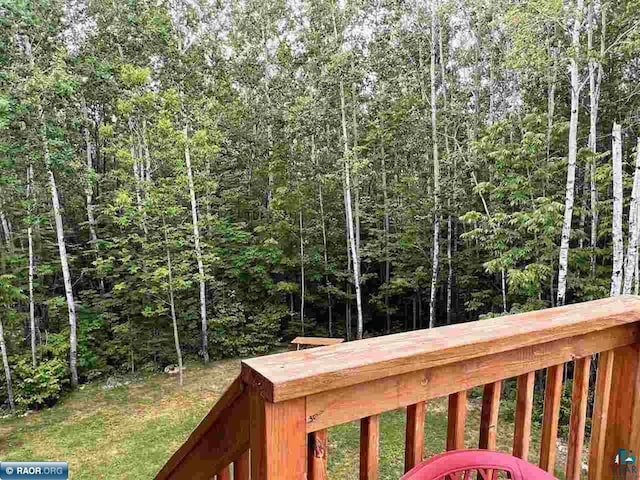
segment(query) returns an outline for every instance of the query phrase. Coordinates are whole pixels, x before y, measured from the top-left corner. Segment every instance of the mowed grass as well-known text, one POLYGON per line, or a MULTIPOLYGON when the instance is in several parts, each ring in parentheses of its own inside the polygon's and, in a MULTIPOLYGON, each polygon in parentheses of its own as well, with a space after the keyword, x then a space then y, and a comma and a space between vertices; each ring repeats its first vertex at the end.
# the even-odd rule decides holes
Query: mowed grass
MULTIPOLYGON (((240 361, 226 360, 206 366, 188 365, 184 386, 180 388, 175 377, 159 374, 110 389, 103 388, 104 383, 96 382, 70 394, 55 407, 20 418, 0 420, 0 460, 61 460, 69 462, 71 480, 117 479, 151 479, 212 406, 239 372, 240 361)), ((338 480, 357 480, 359 464, 359 422, 355 421, 329 429, 329 477, 338 480)), ((405 415, 404 410, 382 413, 380 423, 380 479, 385 480, 398 480, 403 472, 405 415)), ((428 401, 425 429, 425 458, 444 451, 447 426, 447 399, 428 401)), ((477 446, 480 417, 480 392, 476 390, 469 398, 465 445, 472 448, 477 446)), ((513 425, 508 419, 513 416, 502 413, 498 427, 498 448, 510 452, 513 438, 513 425)), ((535 463, 538 457, 539 430, 534 423, 530 460, 535 463)))

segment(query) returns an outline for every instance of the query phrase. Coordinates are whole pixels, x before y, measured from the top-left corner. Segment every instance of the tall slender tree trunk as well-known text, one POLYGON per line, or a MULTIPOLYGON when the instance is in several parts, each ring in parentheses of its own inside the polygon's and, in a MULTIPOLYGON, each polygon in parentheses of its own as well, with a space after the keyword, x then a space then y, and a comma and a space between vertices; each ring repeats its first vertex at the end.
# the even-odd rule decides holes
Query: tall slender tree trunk
POLYGON ((340 91, 343 143, 344 149, 343 153, 344 167, 343 171, 344 175, 345 206, 347 222, 348 235, 352 261, 353 281, 356 295, 357 317, 357 330, 356 335, 357 339, 361 339, 363 334, 363 320, 361 294, 359 253, 357 248, 354 223, 354 219, 352 207, 351 190, 350 155, 348 144, 346 113, 344 87, 344 82, 340 79, 340 91))
MULTIPOLYGON (((318 182, 319 204, 321 219, 321 224, 323 244, 324 263, 325 275, 325 286, 327 289, 328 315, 328 327, 329 337, 333 337, 333 313, 332 296, 330 291, 328 252, 327 237, 326 222, 324 208, 324 201, 322 183, 321 177, 318 182)), ((311 137, 311 150, 312 162, 318 170, 320 176, 319 163, 316 155, 315 144, 315 139, 313 135, 311 137)))
POLYGON ((637 141, 636 164, 633 179, 633 183, 631 199, 629 211, 629 237, 626 260, 624 271, 624 277, 623 294, 631 294, 637 261, 639 228, 638 221, 638 198, 640 195, 640 137, 637 141))
POLYGON ((571 37, 571 42, 574 53, 570 60, 570 77, 571 111, 570 118, 568 148, 568 161, 565 200, 565 205, 559 259, 557 295, 557 305, 565 305, 566 295, 571 226, 573 214, 575 187, 575 177, 577 153, 577 135, 579 115, 579 104, 580 84, 578 60, 580 43, 580 31, 584 4, 584 0, 577 0, 576 8, 571 37))
POLYGON ((139 215, 145 238, 148 237, 148 229, 146 219, 146 215, 143 209, 141 190, 141 179, 139 167, 139 160, 138 150, 136 147, 133 129, 131 129, 131 153, 133 161, 133 169, 135 186, 136 202, 137 208, 139 215))
POLYGON ((29 202, 29 217, 27 229, 28 247, 28 277, 29 299, 29 311, 31 344, 32 364, 35 368, 37 364, 36 332, 35 313, 34 290, 34 280, 35 266, 33 246, 33 232, 31 215, 33 198, 33 168, 31 163, 27 169, 27 195, 29 202))
POLYGON ((304 321, 305 299, 305 278, 304 255, 304 228, 302 208, 299 211, 299 221, 300 243, 300 261, 301 283, 300 313, 301 332, 304 336, 304 321))
MULTIPOLYGON (((72 385, 77 387, 78 383, 77 360, 77 322, 74 299, 65 241, 63 223, 54 173, 49 166, 48 170, 53 208, 60 259, 63 275, 64 287, 68 310, 70 330, 70 369, 72 377, 72 385)), ((48 152, 48 148, 45 147, 47 152, 45 155, 47 165, 49 165, 48 152)))
POLYGON ((613 264, 610 296, 616 296, 621 294, 622 286, 624 246, 623 237, 622 219, 623 215, 623 198, 622 159, 621 126, 614 121, 612 133, 612 164, 613 186, 613 206, 612 229, 613 251, 613 264))
POLYGON ((179 384, 183 386, 183 362, 179 338, 177 323, 173 285, 172 263, 168 240, 167 229, 165 224, 164 229, 165 243, 167 267, 168 271, 168 282, 170 306, 170 310, 172 322, 174 341, 178 363, 179 377, 179 384))
POLYGON ((2 356, 3 365, 4 369, 7 388, 7 395, 9 402, 11 412, 15 414, 15 405, 13 391, 13 387, 10 367, 8 361, 8 357, 6 348, 6 344, 4 338, 4 334, 2 321, 0 318, 0 352, 2 356))
POLYGON ((381 146, 382 177, 383 201, 383 207, 384 211, 383 215, 384 231, 384 241, 385 263, 384 270, 385 292, 384 296, 385 310, 385 323, 386 333, 390 333, 391 329, 391 324, 388 289, 390 281, 390 269, 389 246, 390 224, 389 205, 387 185, 386 163, 384 145, 381 146))
POLYGON ((209 361, 208 344, 207 300, 206 299, 206 284, 203 258, 200 241, 200 237, 198 213, 198 206, 195 191, 189 144, 190 141, 188 128, 186 121, 183 128, 184 140, 184 155, 187 172, 192 218, 194 241, 194 247, 198 270, 200 302, 201 334, 201 352, 205 363, 209 361))
POLYGON ((88 222, 90 233, 90 241, 94 248, 97 248, 97 240, 96 223, 94 214, 93 195, 92 172, 94 171, 92 158, 93 150, 93 143, 91 139, 91 135, 88 127, 84 127, 84 133, 86 156, 86 165, 87 173, 85 193, 86 199, 86 206, 88 222))
POLYGON ((4 239, 8 250, 10 253, 13 249, 13 244, 11 230, 9 223, 5 214, 3 210, 0 210, 0 221, 2 228, 4 239))
POLYGON ((432 6, 431 19, 431 59, 430 72, 431 120, 433 156, 434 188, 434 215, 433 236, 432 259, 432 272, 430 298, 429 313, 429 328, 435 327, 436 307, 436 297, 438 282, 439 260, 439 244, 441 215, 440 208, 440 167, 438 153, 437 120, 436 71, 436 12, 437 2, 432 6))
MULTIPOLYGON (((598 113, 599 107, 600 87, 602 76, 602 66, 600 62, 594 58, 592 53, 593 45, 593 1, 590 0, 588 14, 589 15, 587 32, 588 38, 588 47, 590 56, 589 65, 590 107, 590 114, 589 147, 593 155, 589 163, 590 175, 590 186, 591 220, 590 242, 591 252, 590 258, 591 276, 595 278, 596 257, 595 250, 597 246, 598 212, 598 200, 596 180, 597 128, 598 113)), ((601 31, 600 58, 603 58, 605 54, 606 36, 606 3, 603 2, 601 12, 601 31)))
MULTIPOLYGON (((144 155, 146 167, 145 170, 145 175, 144 179, 147 183, 147 184, 151 182, 151 159, 147 129, 147 123, 145 117, 142 120, 142 141, 144 149, 144 155)), ((145 190, 148 195, 148 186, 145 190)))

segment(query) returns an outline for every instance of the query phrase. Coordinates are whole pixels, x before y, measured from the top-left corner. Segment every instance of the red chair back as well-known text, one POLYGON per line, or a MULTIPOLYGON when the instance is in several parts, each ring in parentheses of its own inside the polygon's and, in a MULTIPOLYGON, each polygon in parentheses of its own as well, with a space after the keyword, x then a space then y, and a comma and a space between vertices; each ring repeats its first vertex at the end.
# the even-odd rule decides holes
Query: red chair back
POLYGON ((400 480, 496 480, 500 478, 508 478, 514 480, 557 480, 554 476, 535 466, 518 458, 504 453, 485 450, 455 450, 438 455, 418 465, 404 475, 400 480))

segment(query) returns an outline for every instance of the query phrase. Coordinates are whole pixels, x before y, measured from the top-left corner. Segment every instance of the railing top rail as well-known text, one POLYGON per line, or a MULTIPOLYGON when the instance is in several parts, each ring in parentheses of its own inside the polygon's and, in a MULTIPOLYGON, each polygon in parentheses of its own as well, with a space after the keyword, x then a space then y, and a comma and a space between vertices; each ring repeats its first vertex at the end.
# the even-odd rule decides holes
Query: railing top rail
POLYGON ((475 322, 372 338, 348 343, 261 357, 243 361, 241 374, 243 381, 257 388, 267 401, 277 402, 360 383, 482 356, 516 349, 569 337, 578 336, 620 325, 640 321, 640 296, 620 296, 605 299, 475 322))

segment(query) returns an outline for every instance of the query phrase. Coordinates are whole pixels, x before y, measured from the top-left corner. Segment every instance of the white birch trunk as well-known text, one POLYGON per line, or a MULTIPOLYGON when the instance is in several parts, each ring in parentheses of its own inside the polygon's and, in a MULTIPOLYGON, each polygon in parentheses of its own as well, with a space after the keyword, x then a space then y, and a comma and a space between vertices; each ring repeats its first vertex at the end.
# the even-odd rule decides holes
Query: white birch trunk
POLYGON ((576 10, 571 35, 571 42, 574 53, 570 61, 570 77, 571 109, 570 118, 568 148, 568 161, 565 200, 565 206, 559 256, 557 295, 557 305, 564 305, 566 297, 570 237, 573 214, 575 187, 575 177, 577 153, 577 134, 579 114, 579 100, 580 88, 579 67, 577 61, 579 55, 580 39, 580 29, 582 21, 582 15, 584 4, 583 0, 577 0, 576 10))
POLYGON ((301 332, 304 336, 304 321, 305 299, 305 279, 304 256, 304 247, 303 224, 303 214, 300 208, 299 213, 300 244, 300 258, 301 280, 301 291, 300 308, 300 312, 301 332))
POLYGON ((8 250, 12 252, 13 243, 12 245, 11 230, 7 218, 4 211, 0 210, 0 221, 2 228, 4 239, 8 250))
POLYGON ((194 246, 197 262, 199 281, 200 311, 201 323, 201 348, 203 359, 205 363, 209 361, 208 346, 208 330, 206 302, 206 285, 203 258, 200 242, 200 238, 198 214, 198 208, 196 196, 190 155, 188 126, 185 124, 183 131, 185 144, 184 150, 185 161, 187 172, 192 218, 194 241, 194 246))
MULTIPOLYGON (((587 33, 589 53, 591 57, 589 61, 590 113, 589 147, 594 155, 589 163, 590 177, 591 228, 590 235, 590 245, 592 252, 590 258, 591 272, 591 276, 595 277, 596 258, 595 251, 597 244, 598 208, 597 187, 595 177, 596 170, 597 136, 597 126, 600 91, 600 87, 602 76, 602 66, 600 62, 594 58, 592 54, 593 44, 593 2, 590 2, 588 13, 589 16, 587 33)), ((605 55, 606 33, 606 5, 603 3, 601 14, 601 36, 600 53, 602 59, 605 55)))
MULTIPOLYGON (((34 280, 35 266, 33 246, 33 231, 31 222, 32 220, 30 217, 27 229, 28 245, 28 278, 29 300, 30 337, 31 343, 32 364, 35 368, 37 364, 36 351, 36 333, 35 314, 34 291, 34 280)), ((30 164, 27 170, 27 195, 29 202, 33 202, 32 188, 33 190, 33 168, 30 164)), ((31 215, 32 205, 30 203, 29 208, 29 218, 31 215)))
POLYGON ((177 318, 175 308, 175 304, 173 286, 173 280, 171 256, 168 245, 168 239, 165 225, 165 232, 164 230, 167 261, 168 275, 170 310, 172 322, 174 341, 178 363, 179 375, 179 384, 183 386, 183 363, 178 331, 177 324, 177 318))
POLYGON ((9 366, 8 359, 4 337, 3 325, 0 319, 0 352, 2 356, 3 365, 4 369, 7 388, 7 394, 11 411, 11 412, 15 414, 15 405, 13 391, 13 387, 11 375, 11 371, 9 366))
MULTIPOLYGON (((328 329, 329 337, 332 337, 333 333, 333 314, 332 297, 329 289, 330 285, 328 271, 329 273, 328 251, 327 238, 326 223, 324 209, 324 199, 321 178, 318 178, 318 184, 319 204, 321 219, 321 225, 323 244, 324 263, 325 275, 325 286, 327 289, 328 315, 328 329)), ((312 162, 318 170, 320 176, 319 163, 316 156, 315 143, 315 138, 312 134, 311 139, 311 150, 312 162)))
MULTIPOLYGON (((387 185, 386 164, 384 147, 383 145, 381 150, 382 156, 382 179, 384 219, 383 217, 384 229, 384 235, 385 267, 384 276, 385 286, 388 288, 390 281, 390 270, 389 247, 390 223, 389 207, 387 185)), ((386 333, 390 333, 391 329, 391 325, 389 303, 389 296, 385 288, 384 302, 385 304, 385 317, 386 333)))
MULTIPOLYGON (((151 158, 148 140, 147 135, 147 126, 146 119, 143 118, 142 123, 142 138, 144 150, 144 154, 146 166, 145 171, 145 176, 144 180, 148 183, 152 182, 151 181, 151 158)), ((147 196, 148 185, 146 191, 147 196)))
POLYGON ((431 16, 431 60, 430 71, 431 121, 433 152, 434 192, 434 217, 433 236, 432 259, 432 271, 429 312, 429 328, 433 328, 435 324, 436 309, 435 307, 438 282, 439 258, 440 214, 440 167, 438 155, 437 120, 436 73, 436 5, 433 5, 431 16))
POLYGON ((622 223, 623 211, 622 150, 621 137, 621 126, 614 121, 612 133, 612 164, 613 186, 613 206, 612 229, 613 251, 613 264, 610 296, 616 296, 621 294, 622 285, 624 248, 622 223))
POLYGON ((353 277, 353 281, 356 295, 357 315, 357 339, 361 339, 363 334, 363 320, 361 295, 359 254, 356 243, 353 213, 352 207, 351 192, 350 156, 348 146, 347 123, 346 119, 344 85, 341 79, 340 84, 341 113, 344 150, 343 152, 344 168, 344 177, 345 205, 349 243, 351 253, 353 277))
MULTIPOLYGON (((72 386, 78 386, 77 360, 77 332, 76 334, 77 323, 74 299, 65 241, 63 223, 60 207, 58 193, 55 178, 53 171, 49 168, 48 172, 50 184, 53 208, 60 259, 62 269, 65 292, 68 310, 70 329, 70 367, 72 378, 72 386)), ((49 164, 47 151, 45 155, 47 165, 49 164)))
MULTIPOLYGON (((86 166, 87 172, 85 192, 87 216, 90 233, 90 241, 94 249, 97 248, 97 240, 96 223, 94 214, 93 197, 93 186, 91 180, 93 169, 92 155, 93 153, 93 143, 91 139, 91 135, 88 127, 84 127, 84 133, 86 156, 86 166)), ((88 115, 85 111, 85 120, 88 120, 88 115)))
POLYGON ((623 295, 631 294, 636 266, 636 259, 638 248, 638 198, 640 195, 640 137, 637 141, 636 164, 633 179, 633 183, 629 213, 629 236, 625 266, 624 271, 623 295))

